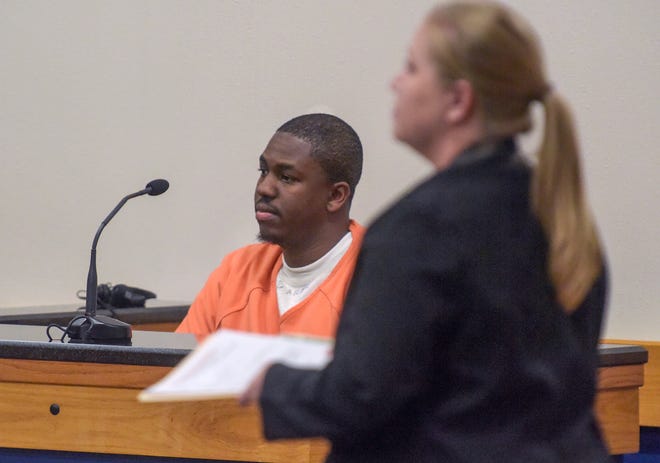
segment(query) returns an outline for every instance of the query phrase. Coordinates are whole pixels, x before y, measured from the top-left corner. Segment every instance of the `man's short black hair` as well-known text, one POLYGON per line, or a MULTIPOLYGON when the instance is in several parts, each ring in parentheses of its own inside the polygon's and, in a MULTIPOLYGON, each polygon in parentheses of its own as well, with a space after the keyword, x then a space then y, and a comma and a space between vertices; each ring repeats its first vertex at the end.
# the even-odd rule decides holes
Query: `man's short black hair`
POLYGON ((311 147, 311 156, 318 161, 331 182, 346 181, 351 188, 351 198, 361 177, 363 157, 362 146, 359 137, 350 125, 336 116, 319 113, 298 116, 283 124, 276 132, 287 133, 310 143, 311 147))

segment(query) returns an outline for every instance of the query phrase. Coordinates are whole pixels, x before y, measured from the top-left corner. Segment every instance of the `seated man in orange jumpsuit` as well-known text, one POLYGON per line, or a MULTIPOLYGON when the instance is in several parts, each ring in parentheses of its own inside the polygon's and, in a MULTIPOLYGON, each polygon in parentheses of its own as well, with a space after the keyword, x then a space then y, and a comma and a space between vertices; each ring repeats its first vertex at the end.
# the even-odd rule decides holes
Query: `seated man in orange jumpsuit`
POLYGON ((261 243, 249 245, 230 253, 210 276, 176 331, 196 334, 200 339, 219 329, 224 328, 267 334, 288 333, 330 338, 334 335, 365 229, 348 217, 351 201, 362 171, 362 147, 358 136, 350 126, 337 117, 325 114, 310 114, 297 117, 283 124, 272 137, 259 159, 259 173, 255 193, 255 214, 259 227, 261 243))

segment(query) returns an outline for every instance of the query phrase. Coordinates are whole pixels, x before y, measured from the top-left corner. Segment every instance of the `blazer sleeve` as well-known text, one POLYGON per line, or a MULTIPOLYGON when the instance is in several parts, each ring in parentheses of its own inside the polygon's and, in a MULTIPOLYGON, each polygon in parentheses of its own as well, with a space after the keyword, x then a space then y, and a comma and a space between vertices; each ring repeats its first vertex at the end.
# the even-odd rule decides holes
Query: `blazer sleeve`
POLYGON ((448 226, 439 224, 437 218, 412 211, 377 222, 367 232, 338 330, 333 360, 323 371, 306 371, 275 364, 267 373, 260 401, 265 436, 270 439, 281 438, 323 436, 336 443, 351 444, 386 425, 407 409, 431 387, 431 372, 443 351, 436 344, 450 335, 456 307, 452 304, 453 280, 459 266, 457 234, 448 226))

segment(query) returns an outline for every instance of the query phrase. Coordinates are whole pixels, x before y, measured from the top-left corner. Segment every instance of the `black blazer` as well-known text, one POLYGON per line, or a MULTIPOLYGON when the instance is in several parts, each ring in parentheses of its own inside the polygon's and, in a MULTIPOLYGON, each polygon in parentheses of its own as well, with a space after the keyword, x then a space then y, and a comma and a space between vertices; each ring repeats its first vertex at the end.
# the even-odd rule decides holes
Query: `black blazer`
POLYGON ((604 310, 606 278, 601 277, 577 312, 569 318, 556 301, 555 293, 546 273, 546 242, 541 227, 529 209, 530 169, 517 154, 512 139, 467 150, 449 167, 418 186, 375 221, 366 234, 338 330, 333 361, 321 372, 298 370, 275 364, 268 372, 260 400, 266 438, 326 436, 333 443, 328 462, 575 463, 603 462, 608 458, 592 412, 595 391, 597 344, 604 310))

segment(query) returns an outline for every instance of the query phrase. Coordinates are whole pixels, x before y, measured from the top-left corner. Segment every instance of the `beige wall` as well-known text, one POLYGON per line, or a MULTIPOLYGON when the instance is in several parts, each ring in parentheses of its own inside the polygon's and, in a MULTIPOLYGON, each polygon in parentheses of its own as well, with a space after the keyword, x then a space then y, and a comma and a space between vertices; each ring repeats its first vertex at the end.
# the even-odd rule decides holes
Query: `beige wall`
MULTIPOLYGON (((0 307, 76 302, 75 292, 85 286, 91 240, 101 220, 125 194, 140 189, 152 178, 168 178, 172 187, 164 196, 139 198, 129 202, 101 236, 98 253, 99 281, 141 286, 156 291, 161 299, 190 300, 225 253, 255 239, 252 199, 258 157, 275 128, 290 117, 314 110, 328 110, 348 120, 361 135, 366 151, 365 173, 354 206, 354 216, 365 223, 399 194, 430 171, 412 152, 392 141, 389 131, 392 97, 387 85, 402 62, 411 32, 432 2, 407 0, 263 1, 73 0, 65 1, 1 0, 0 11, 0 307)), ((660 2, 606 0, 510 0, 538 27, 546 48, 551 80, 574 104, 584 148, 588 189, 612 265, 613 290, 606 335, 619 338, 660 339, 660 292, 659 200, 660 34, 656 23, 660 13, 660 2)))

